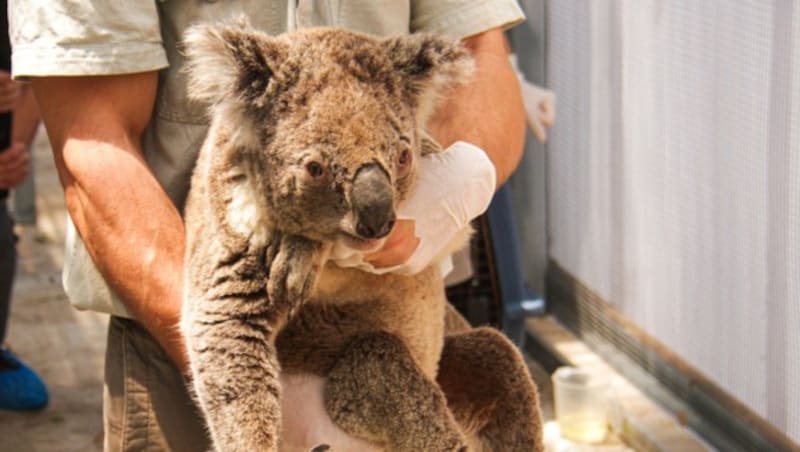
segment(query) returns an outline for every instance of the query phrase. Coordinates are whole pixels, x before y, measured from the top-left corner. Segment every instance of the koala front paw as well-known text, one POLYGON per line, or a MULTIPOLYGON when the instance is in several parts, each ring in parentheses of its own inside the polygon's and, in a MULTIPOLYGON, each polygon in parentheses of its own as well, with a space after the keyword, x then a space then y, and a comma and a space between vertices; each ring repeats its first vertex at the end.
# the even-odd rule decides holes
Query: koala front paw
POLYGON ((289 235, 283 235, 273 240, 268 250, 267 256, 268 274, 267 290, 270 301, 276 306, 287 309, 290 315, 312 295, 322 264, 322 244, 299 236, 289 235))

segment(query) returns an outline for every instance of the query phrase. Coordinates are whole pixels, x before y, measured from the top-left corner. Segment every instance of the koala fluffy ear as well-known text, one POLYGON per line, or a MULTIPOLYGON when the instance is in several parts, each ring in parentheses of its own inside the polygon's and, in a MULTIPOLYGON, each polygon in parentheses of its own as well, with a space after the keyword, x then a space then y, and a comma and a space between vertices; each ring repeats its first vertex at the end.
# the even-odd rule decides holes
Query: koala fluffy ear
POLYGON ((288 43, 253 30, 249 27, 244 19, 240 19, 235 25, 212 25, 206 24, 194 25, 187 30, 183 42, 183 50, 187 60, 186 66, 189 96, 193 99, 216 105, 230 99, 242 99, 257 105, 263 100, 267 87, 277 68, 286 58, 288 53, 288 43))
POLYGON ((444 150, 439 143, 435 140, 423 129, 420 132, 421 150, 421 154, 423 157, 427 155, 437 153, 445 151, 444 150))
POLYGON ((426 121, 432 111, 438 93, 449 86, 466 82, 472 74, 474 63, 469 51, 458 42, 443 37, 426 34, 414 34, 387 39, 384 44, 395 72, 399 76, 411 101, 415 103, 422 121, 426 121))

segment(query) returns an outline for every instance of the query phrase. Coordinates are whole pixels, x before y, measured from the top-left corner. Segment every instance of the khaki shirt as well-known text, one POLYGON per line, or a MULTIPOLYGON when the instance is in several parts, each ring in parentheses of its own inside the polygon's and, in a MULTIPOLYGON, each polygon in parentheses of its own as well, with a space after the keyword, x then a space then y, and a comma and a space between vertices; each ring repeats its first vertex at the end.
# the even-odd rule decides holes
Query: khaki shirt
MULTIPOLYGON (((163 0, 159 1, 13 0, 9 6, 13 72, 15 77, 101 75, 133 73, 160 70, 156 108, 143 136, 143 150, 147 161, 158 180, 177 207, 182 210, 195 160, 208 129, 203 106, 187 102, 184 76, 180 70, 184 61, 177 47, 185 28, 194 23, 216 21, 245 13, 254 27, 274 35, 299 27, 332 26, 384 36, 424 31, 463 38, 494 28, 511 26, 523 20, 523 15, 515 0, 280 0, 163 0)), ((115 297, 93 264, 73 224, 68 221, 63 281, 67 295, 74 306, 130 318, 123 304, 115 297)))

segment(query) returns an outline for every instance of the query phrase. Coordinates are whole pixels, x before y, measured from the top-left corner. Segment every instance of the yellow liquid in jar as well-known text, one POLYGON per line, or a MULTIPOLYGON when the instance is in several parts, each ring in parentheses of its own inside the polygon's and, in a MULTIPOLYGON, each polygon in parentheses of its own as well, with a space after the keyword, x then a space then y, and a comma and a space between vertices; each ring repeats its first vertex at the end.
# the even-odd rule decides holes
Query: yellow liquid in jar
POLYGON ((605 418, 594 413, 582 413, 578 412, 565 415, 559 417, 558 422, 561 434, 565 438, 576 441, 586 443, 597 443, 601 442, 605 439, 607 432, 607 424, 605 418))

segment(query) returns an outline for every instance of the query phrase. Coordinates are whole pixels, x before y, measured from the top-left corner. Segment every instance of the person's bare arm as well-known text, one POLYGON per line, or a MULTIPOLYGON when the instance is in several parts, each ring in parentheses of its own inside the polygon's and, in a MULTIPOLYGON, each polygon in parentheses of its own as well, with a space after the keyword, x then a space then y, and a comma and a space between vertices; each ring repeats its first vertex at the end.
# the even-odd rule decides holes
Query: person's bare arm
POLYGON ((34 78, 32 83, 52 145, 56 164, 65 193, 67 208, 99 271, 135 318, 142 323, 183 371, 187 369, 184 345, 177 326, 181 312, 184 229, 180 214, 157 181, 143 159, 140 138, 152 112, 157 84, 156 72, 115 76, 34 78))
POLYGON ((518 79, 509 61, 507 41, 501 29, 493 29, 463 40, 465 45, 471 52, 475 61, 476 70, 472 80, 447 97, 447 101, 438 108, 428 127, 429 132, 445 148, 459 140, 469 142, 483 149, 495 165, 497 186, 501 186, 515 170, 522 156, 525 136, 525 116, 518 79))

